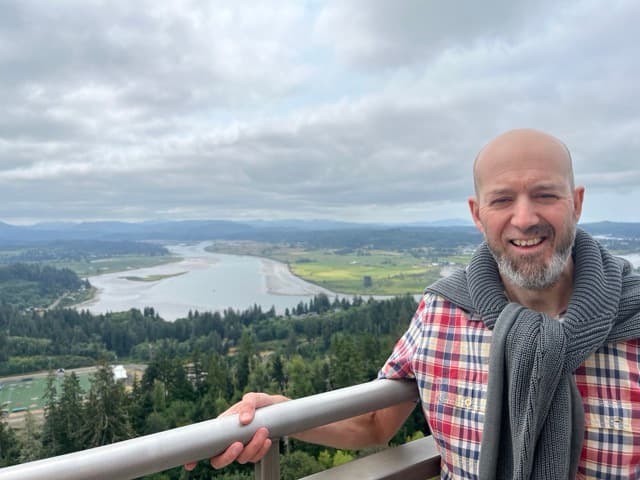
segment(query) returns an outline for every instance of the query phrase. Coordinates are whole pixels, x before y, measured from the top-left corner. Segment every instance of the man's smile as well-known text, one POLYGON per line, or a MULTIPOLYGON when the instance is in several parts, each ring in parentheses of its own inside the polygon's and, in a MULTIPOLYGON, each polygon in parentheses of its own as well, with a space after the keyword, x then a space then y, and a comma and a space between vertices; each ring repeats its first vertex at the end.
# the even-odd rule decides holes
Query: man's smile
POLYGON ((533 247, 538 245, 542 243, 545 239, 545 237, 534 237, 536 238, 526 239, 513 239, 509 242, 517 247, 533 247))

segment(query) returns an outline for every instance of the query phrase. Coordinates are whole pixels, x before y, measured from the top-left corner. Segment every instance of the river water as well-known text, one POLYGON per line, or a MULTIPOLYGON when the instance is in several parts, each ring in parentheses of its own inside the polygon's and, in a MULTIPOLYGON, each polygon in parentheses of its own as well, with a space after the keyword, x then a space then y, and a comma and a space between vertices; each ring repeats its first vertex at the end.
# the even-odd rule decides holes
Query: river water
POLYGON ((622 257, 627 259, 634 267, 635 268, 640 268, 640 253, 630 253, 632 254, 621 255, 622 257))
POLYGON ((162 318, 170 321, 187 316, 189 311, 221 311, 225 309, 245 310, 256 304, 267 310, 274 306, 279 314, 287 308, 293 308, 301 301, 307 303, 315 294, 324 293, 333 298, 336 294, 320 287, 304 281, 290 273, 285 264, 257 257, 219 254, 205 251, 208 242, 195 245, 172 245, 167 247, 172 254, 182 257, 182 261, 159 266, 89 277, 90 283, 98 289, 98 295, 92 300, 76 307, 86 309, 95 314, 153 307, 162 318), (156 281, 142 281, 130 280, 125 277, 148 277, 154 275, 167 275, 181 274, 156 281))

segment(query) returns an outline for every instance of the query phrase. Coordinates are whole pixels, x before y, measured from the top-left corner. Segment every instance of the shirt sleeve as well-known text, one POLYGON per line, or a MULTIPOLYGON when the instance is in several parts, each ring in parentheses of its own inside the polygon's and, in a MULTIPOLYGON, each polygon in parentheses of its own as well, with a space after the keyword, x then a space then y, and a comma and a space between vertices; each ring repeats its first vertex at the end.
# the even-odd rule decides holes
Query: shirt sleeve
POLYGON ((423 334, 425 313, 432 301, 433 294, 425 294, 422 299, 412 319, 409 327, 403 335, 397 342, 390 356, 378 373, 378 378, 399 379, 414 379, 415 377, 413 366, 414 355, 417 349, 423 334))

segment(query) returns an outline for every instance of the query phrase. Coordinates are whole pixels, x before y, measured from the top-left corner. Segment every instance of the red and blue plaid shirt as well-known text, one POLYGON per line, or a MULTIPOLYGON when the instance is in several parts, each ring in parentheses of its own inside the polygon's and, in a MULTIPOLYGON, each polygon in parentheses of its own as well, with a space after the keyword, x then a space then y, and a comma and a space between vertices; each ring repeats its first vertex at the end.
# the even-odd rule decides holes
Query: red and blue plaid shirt
MULTIPOLYGON (((422 300, 408 330, 397 343, 391 355, 379 373, 380 378, 415 378, 419 387, 423 410, 441 455, 441 479, 477 479, 480 446, 485 412, 491 332, 477 316, 473 317, 443 298, 427 293, 422 300)), ((607 344, 589 357, 575 372, 575 379, 583 399, 585 416, 585 432, 577 479, 640 479, 640 341, 632 340, 613 344, 607 344)))

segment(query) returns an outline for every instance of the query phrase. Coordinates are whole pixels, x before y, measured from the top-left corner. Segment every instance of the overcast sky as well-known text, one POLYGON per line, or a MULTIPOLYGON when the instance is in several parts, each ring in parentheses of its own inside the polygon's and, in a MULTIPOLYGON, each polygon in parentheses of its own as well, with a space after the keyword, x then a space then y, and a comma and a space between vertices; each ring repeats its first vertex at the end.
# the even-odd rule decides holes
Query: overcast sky
POLYGON ((548 131, 563 140, 572 151, 577 182, 586 186, 583 220, 640 221, 640 27, 639 1, 387 1, 179 1, 0 0, 0 221, 16 224, 43 221, 214 219, 328 219, 367 222, 417 222, 468 217, 466 199, 472 193, 471 164, 478 150, 497 133, 516 127, 532 127, 548 131))

